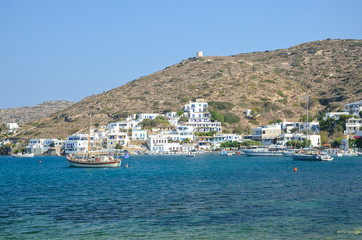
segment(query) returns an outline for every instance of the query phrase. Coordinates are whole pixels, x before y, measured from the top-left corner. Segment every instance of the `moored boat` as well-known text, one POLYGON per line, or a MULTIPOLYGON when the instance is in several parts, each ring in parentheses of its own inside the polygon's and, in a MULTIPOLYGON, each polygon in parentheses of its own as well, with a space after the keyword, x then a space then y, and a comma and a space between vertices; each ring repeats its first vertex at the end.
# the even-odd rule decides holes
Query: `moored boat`
POLYGON ((232 152, 226 151, 221 151, 220 154, 220 156, 231 156, 234 154, 232 152))
POLYGON ((30 158, 34 157, 34 153, 18 153, 11 156, 14 156, 12 157, 19 158, 30 158))
MULTIPOLYGON (((87 152, 80 155, 76 155, 68 154, 66 158, 70 167, 96 168, 108 168, 119 167, 121 164, 121 159, 118 155, 119 151, 117 150, 113 150, 97 151, 91 152, 90 149, 90 123, 89 121, 88 132, 88 150, 87 152)), ((127 158, 129 157, 128 153, 126 153, 124 157, 127 158)))
POLYGON ((119 167, 121 164, 121 158, 116 155, 112 152, 105 153, 99 152, 91 152, 93 153, 82 155, 84 156, 71 155, 71 154, 66 157, 69 165, 71 167, 78 167, 97 168, 108 168, 119 167))
POLYGON ((295 152, 299 150, 297 149, 288 149, 284 151, 283 151, 282 155, 285 157, 292 157, 293 155, 293 154, 297 153, 295 152))
POLYGON ((330 161, 334 159, 329 155, 327 154, 323 154, 319 152, 313 151, 302 151, 302 152, 294 154, 293 155, 293 160, 306 161, 330 161))

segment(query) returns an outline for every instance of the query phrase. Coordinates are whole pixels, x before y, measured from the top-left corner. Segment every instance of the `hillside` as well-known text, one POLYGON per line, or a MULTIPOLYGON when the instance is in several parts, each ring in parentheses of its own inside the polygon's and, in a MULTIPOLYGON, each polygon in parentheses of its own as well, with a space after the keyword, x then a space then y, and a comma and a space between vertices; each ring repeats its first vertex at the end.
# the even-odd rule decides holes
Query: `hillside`
POLYGON ((13 122, 20 124, 28 123, 36 120, 44 118, 52 114, 60 111, 70 106, 75 103, 68 101, 48 101, 37 105, 24 107, 4 109, 0 109, 0 124, 6 123, 13 122))
POLYGON ((239 123, 226 126, 231 130, 239 125, 246 132, 257 124, 263 124, 279 119, 299 120, 300 116, 305 113, 305 97, 307 88, 311 96, 311 104, 310 109, 313 116, 327 111, 343 109, 345 103, 356 101, 362 98, 361 50, 362 40, 321 40, 302 44, 285 49, 281 49, 273 51, 256 52, 223 57, 219 56, 195 58, 191 58, 157 72, 130 82, 124 85, 101 94, 90 96, 62 111, 29 125, 32 129, 25 135, 40 137, 63 137, 80 130, 87 125, 87 115, 90 110, 92 114, 92 122, 102 125, 111 121, 115 121, 131 113, 174 111, 180 110, 183 104, 196 97, 202 97, 209 101, 226 102, 231 103, 231 107, 223 112, 233 113, 242 119, 239 123), (247 109, 251 109, 256 107, 262 110, 259 117, 255 122, 245 118, 243 112, 247 109))

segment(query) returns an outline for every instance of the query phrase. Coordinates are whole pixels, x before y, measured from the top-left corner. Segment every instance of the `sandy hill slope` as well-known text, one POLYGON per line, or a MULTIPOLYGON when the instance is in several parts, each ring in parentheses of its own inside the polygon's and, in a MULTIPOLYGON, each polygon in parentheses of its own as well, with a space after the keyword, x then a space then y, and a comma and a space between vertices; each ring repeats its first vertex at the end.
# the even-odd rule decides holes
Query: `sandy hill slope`
POLYGON ((44 118, 52 114, 60 111, 70 106, 75 103, 68 101, 48 101, 37 105, 24 107, 12 108, 4 109, 0 109, 0 124, 12 122, 15 122, 19 124, 22 124, 34 121, 40 119, 44 118))
POLYGON ((362 98, 361 50, 362 40, 321 40, 302 44, 285 49, 281 49, 273 51, 257 52, 227 56, 209 56, 198 58, 191 58, 144 77, 139 78, 119 87, 97 95, 90 96, 64 110, 31 124, 32 128, 26 136, 51 137, 63 137, 78 131, 87 126, 87 113, 92 112, 92 122, 101 125, 112 121, 116 121, 130 113, 175 111, 180 110, 182 106, 190 100, 201 96, 208 101, 230 103, 227 108, 217 110, 224 113, 232 113, 240 118, 239 122, 232 124, 226 124, 225 128, 231 131, 236 127, 240 127, 246 132, 257 124, 263 124, 279 119, 299 120, 300 116, 305 113, 305 97, 307 88, 311 96, 310 110, 312 115, 317 115, 327 111, 343 109, 345 103, 356 101, 362 98), (243 112, 254 107, 260 109, 260 116, 255 122, 245 118, 243 112))

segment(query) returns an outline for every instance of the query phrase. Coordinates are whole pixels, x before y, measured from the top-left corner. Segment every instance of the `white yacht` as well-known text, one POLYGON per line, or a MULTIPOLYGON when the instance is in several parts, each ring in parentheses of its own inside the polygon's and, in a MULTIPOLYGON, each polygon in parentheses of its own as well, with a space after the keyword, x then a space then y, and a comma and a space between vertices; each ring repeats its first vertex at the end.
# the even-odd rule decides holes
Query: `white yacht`
POLYGON ((283 152, 279 146, 270 146, 269 148, 258 146, 260 147, 255 147, 255 146, 249 149, 245 149, 241 150, 245 153, 246 156, 283 156, 283 152))

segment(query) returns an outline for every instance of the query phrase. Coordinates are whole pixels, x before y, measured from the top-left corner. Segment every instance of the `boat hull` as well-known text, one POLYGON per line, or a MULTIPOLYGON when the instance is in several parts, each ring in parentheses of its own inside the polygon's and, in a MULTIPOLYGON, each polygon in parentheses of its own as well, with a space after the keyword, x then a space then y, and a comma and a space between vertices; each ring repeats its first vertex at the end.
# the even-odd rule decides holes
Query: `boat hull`
POLYGON ((16 155, 18 154, 13 155, 13 157, 18 158, 30 158, 34 157, 34 153, 30 153, 32 154, 26 154, 16 155))
POLYGON ((334 159, 328 155, 310 154, 294 154, 293 156, 293 160, 302 161, 330 161, 334 159))
POLYGON ((119 160, 112 161, 106 162, 99 162, 81 161, 67 159, 68 163, 70 167, 87 168, 113 168, 118 167, 121 165, 121 161, 119 160))
POLYGON ((244 152, 246 156, 283 156, 283 153, 278 151, 242 151, 244 152))

